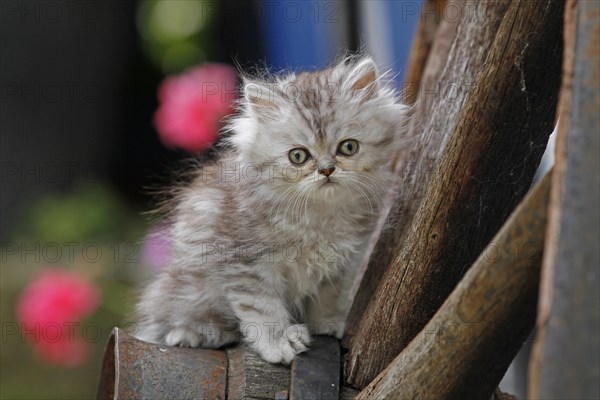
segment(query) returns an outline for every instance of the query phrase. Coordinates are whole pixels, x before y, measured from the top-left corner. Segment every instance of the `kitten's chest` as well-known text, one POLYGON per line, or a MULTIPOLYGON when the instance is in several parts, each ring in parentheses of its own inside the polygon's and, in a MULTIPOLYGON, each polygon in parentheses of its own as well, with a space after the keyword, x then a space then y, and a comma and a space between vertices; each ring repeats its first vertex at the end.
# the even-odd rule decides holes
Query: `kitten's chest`
POLYGON ((269 241, 277 243, 280 264, 290 289, 300 296, 311 295, 324 279, 336 280, 349 273, 353 273, 357 263, 357 258, 362 258, 360 251, 372 230, 373 220, 354 208, 341 209, 339 205, 333 206, 329 204, 322 207, 309 208, 303 213, 282 213, 278 215, 271 215, 261 221, 270 221, 268 231, 270 236, 269 241))
POLYGON ((295 241, 286 243, 284 262, 288 277, 288 282, 299 295, 307 295, 313 292, 324 279, 335 280, 340 279, 344 275, 353 273, 357 264, 357 260, 360 256, 359 252, 367 238, 364 232, 357 230, 346 230, 339 226, 331 225, 327 227, 314 226, 305 227, 301 235, 297 237, 295 241))
POLYGON ((316 207, 296 216, 279 218, 276 223, 282 230, 286 232, 286 235, 300 237, 307 241, 313 241, 338 242, 339 244, 346 239, 350 239, 353 237, 361 236, 370 231, 375 220, 375 216, 364 213, 359 209, 350 206, 342 207, 337 207, 329 205, 326 207, 316 207))

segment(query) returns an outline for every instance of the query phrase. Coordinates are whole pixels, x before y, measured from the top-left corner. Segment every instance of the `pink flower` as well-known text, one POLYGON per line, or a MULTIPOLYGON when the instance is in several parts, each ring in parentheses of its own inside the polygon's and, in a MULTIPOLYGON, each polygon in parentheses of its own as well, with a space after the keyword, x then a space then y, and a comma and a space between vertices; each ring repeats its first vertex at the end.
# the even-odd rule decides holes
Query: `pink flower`
POLYGON ((39 272, 22 292, 19 297, 16 307, 16 313, 22 329, 37 353, 42 359, 50 363, 71 367, 80 365, 87 360, 89 353, 86 343, 75 336, 75 328, 80 320, 92 314, 99 307, 100 293, 94 285, 75 272, 56 268, 48 268, 39 272))
POLYGON ((151 227, 151 228, 146 236, 142 250, 142 258, 145 264, 149 266, 154 272, 158 272, 167 266, 169 259, 169 250, 170 244, 169 237, 171 226, 165 223, 161 223, 151 227))
POLYGON ((162 141, 167 147, 180 148, 192 153, 199 152, 210 148, 217 139, 222 118, 234 111, 233 105, 236 95, 237 74, 234 68, 225 64, 204 64, 187 71, 178 76, 171 76, 164 80, 158 91, 159 107, 154 116, 154 122, 162 141))

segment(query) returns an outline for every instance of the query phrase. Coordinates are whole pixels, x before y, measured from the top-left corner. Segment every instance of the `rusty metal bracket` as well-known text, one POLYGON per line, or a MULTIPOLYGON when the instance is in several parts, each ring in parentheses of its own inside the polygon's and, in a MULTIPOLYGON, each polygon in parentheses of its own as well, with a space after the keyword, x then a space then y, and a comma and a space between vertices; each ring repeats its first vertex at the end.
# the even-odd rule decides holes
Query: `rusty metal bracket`
POLYGON ((225 352, 205 349, 196 349, 162 346, 144 342, 134 338, 118 328, 114 328, 105 352, 97 396, 98 399, 226 399, 227 359, 225 352))

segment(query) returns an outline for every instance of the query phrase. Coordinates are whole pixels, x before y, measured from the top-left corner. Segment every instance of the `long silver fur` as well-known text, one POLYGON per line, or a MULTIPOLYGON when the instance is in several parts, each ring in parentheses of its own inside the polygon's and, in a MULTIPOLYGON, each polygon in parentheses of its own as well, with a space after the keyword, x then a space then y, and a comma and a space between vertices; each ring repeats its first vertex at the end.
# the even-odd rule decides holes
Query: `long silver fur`
POLYGON ((229 148, 213 163, 200 168, 191 184, 179 191, 171 209, 170 266, 145 288, 137 307, 139 327, 136 337, 160 344, 213 348, 244 340, 265 360, 274 363, 289 363, 310 345, 310 334, 343 335, 348 304, 339 299, 343 281, 353 274, 379 215, 382 199, 392 182, 391 161, 403 138, 409 107, 399 103, 397 93, 382 82, 372 58, 362 56, 345 60, 326 70, 255 80, 246 78, 237 116, 227 125, 229 148), (311 156, 302 166, 291 163, 287 155, 294 148, 304 148, 311 156), (338 152, 339 144, 346 139, 355 139, 359 145, 357 153, 346 157, 338 152), (329 177, 318 172, 325 164, 336 168, 329 177))

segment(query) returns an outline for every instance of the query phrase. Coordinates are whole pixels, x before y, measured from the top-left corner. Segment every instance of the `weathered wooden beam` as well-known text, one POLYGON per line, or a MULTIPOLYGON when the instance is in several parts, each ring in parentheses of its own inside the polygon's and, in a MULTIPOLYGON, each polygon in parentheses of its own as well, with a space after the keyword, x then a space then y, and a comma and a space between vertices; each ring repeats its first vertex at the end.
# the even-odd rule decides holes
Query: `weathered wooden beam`
POLYGON ((246 346, 240 345, 226 350, 229 361, 228 373, 227 400, 271 399, 284 400, 288 399, 290 382, 290 370, 288 366, 271 364, 263 360, 255 353, 246 346))
POLYGON ((357 399, 490 399, 511 361, 534 326, 550 185, 550 177, 546 176, 527 196, 492 240, 436 314, 416 337, 370 385, 361 392, 357 399))
POLYGON ((529 398, 559 399, 572 398, 600 399, 600 258, 598 247, 600 240, 600 120, 600 4, 596 1, 572 1, 567 1, 565 19, 565 46, 556 151, 546 244, 547 251, 544 255, 538 314, 538 329, 529 371, 529 398))
MULTIPOLYGON (((461 21, 451 52, 457 52, 466 57, 475 53, 478 73, 470 88, 457 101, 466 100, 459 113, 449 112, 452 119, 448 121, 447 109, 454 107, 452 99, 446 98, 429 111, 424 127, 435 129, 448 122, 452 128, 452 134, 426 191, 403 240, 396 239, 401 245, 395 248, 392 261, 367 308, 349 345, 347 377, 349 383, 358 388, 366 386, 412 339, 424 327, 529 188, 553 127, 560 76, 562 17, 563 2, 556 0, 512 1, 506 10, 506 2, 480 2, 475 5, 479 12, 461 21), (493 44, 488 47, 480 34, 472 37, 468 32, 477 33, 472 25, 499 26, 485 36, 488 41, 493 38, 493 44), (477 20, 477 15, 485 15, 485 21, 477 20), (502 20, 497 24, 492 23, 497 17, 502 20)), ((463 71, 447 64, 455 73, 445 77, 447 83, 466 85, 461 79, 463 71)), ((440 132, 423 130, 424 134, 432 136, 440 132)))
MULTIPOLYGON (((398 239, 404 236, 403 232, 408 227, 409 217, 415 211, 427 181, 456 122, 456 117, 460 109, 461 101, 453 102, 445 108, 448 119, 442 122, 432 120, 430 110, 438 107, 442 104, 444 88, 440 82, 449 82, 450 76, 459 76, 467 82, 472 82, 481 65, 484 52, 465 55, 465 49, 451 51, 458 25, 459 19, 443 19, 436 33, 434 43, 422 74, 418 90, 419 94, 411 124, 410 134, 411 144, 397 155, 396 161, 398 178, 397 187, 390 192, 385 204, 392 205, 391 209, 384 210, 369 244, 347 297, 347 303, 352 304, 347 320, 345 335, 341 345, 347 347, 370 300, 391 260, 398 245, 398 239)), ((481 43, 490 42, 496 32, 488 26, 482 24, 470 26, 460 34, 476 36, 481 43)), ((470 85, 456 85, 456 98, 463 99, 470 85)), ((463 0, 451 1, 446 4, 459 8, 459 13, 465 13, 463 0)))
POLYGON ((413 104, 417 98, 421 80, 425 66, 439 26, 444 15, 447 0, 425 0, 422 4, 420 17, 411 47, 411 51, 408 60, 408 67, 404 78, 403 89, 403 101, 407 104, 413 104))
POLYGON ((98 399, 177 399, 181 398, 249 400, 266 399, 286 400, 315 399, 350 400, 359 392, 341 385, 341 363, 339 343, 335 338, 315 335, 309 351, 298 356, 290 366, 272 364, 263 360, 247 346, 243 344, 223 350, 194 349, 156 345, 138 340, 119 328, 115 328, 109 340, 105 353, 97 396, 98 399))

